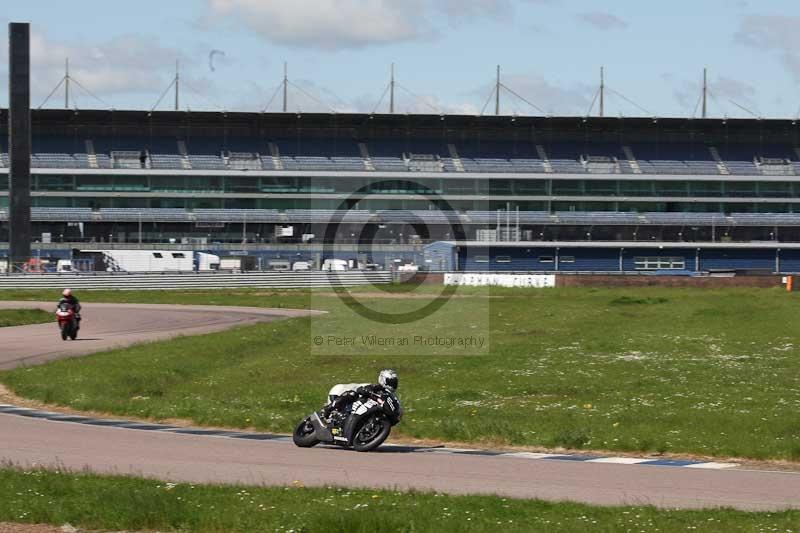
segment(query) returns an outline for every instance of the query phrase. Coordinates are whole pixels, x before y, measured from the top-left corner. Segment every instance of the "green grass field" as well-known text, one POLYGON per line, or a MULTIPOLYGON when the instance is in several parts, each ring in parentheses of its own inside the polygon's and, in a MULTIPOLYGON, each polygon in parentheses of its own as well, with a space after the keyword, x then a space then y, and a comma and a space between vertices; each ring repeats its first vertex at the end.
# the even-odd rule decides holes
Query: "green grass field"
MULTIPOLYGON (((183 418, 199 424, 287 432, 305 414, 320 405, 331 383, 373 379, 379 367, 394 366, 401 375, 400 395, 408 413, 396 431, 410 437, 493 445, 520 445, 637 452, 660 452, 800 461, 800 330, 796 327, 800 300, 777 289, 692 290, 647 288, 635 289, 466 290, 448 303, 445 312, 406 326, 370 323, 344 309, 339 300, 318 291, 85 292, 83 302, 104 301, 242 305, 325 309, 329 315, 242 328, 212 335, 150 344, 0 374, 0 381, 22 396, 79 409, 158 419, 183 418), (486 332, 491 345, 482 355, 467 355, 447 350, 358 346, 318 351, 311 339, 320 332, 359 336, 366 330, 381 335, 486 332)), ((400 296, 368 299, 369 306, 389 312, 414 309, 420 302, 400 296)), ((3 292, 0 299, 48 299, 41 293, 3 292)))
POLYGON ((650 507, 596 507, 578 504, 506 499, 489 496, 451 496, 427 493, 404 493, 334 488, 255 488, 175 484, 143 479, 41 471, 24 471, 6 468, 0 470, 0 522, 66 524, 95 530, 236 532, 277 531, 326 532, 331 531, 366 532, 382 531, 401 532, 524 531, 572 532, 652 531, 671 532, 685 531, 716 532, 796 531, 800 525, 800 510, 772 513, 748 513, 722 509, 695 511, 660 510, 650 507))
POLYGON ((42 323, 54 321, 54 317, 52 313, 37 309, 5 309, 0 311, 0 328, 42 323))

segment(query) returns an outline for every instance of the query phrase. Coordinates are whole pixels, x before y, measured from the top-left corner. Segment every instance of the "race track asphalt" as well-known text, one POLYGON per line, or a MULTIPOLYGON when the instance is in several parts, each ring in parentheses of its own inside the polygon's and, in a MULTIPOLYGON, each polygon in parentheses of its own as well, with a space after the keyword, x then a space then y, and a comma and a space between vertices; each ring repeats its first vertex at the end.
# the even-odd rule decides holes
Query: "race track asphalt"
MULTIPOLYGON (((410 452, 400 447, 365 454, 326 447, 298 449, 285 439, 255 440, 137 430, 44 420, 0 413, 0 460, 24 466, 56 466, 117 474, 132 474, 172 481, 284 485, 297 482, 309 486, 345 486, 371 488, 432 490, 455 494, 495 494, 509 497, 575 501, 599 505, 646 504, 669 508, 731 507, 746 510, 776 510, 800 507, 800 473, 739 469, 713 470, 589 462, 536 460, 519 455, 459 455, 435 449, 410 452)), ((81 333, 87 340, 72 343, 60 341, 55 323, 0 329, 0 369, 35 364, 61 357, 75 356, 144 341, 222 330, 233 326, 304 315, 306 311, 178 306, 92 304, 84 306, 85 326, 81 333)), ((51 310, 54 305, 0 302, 0 308, 39 307, 51 310)))

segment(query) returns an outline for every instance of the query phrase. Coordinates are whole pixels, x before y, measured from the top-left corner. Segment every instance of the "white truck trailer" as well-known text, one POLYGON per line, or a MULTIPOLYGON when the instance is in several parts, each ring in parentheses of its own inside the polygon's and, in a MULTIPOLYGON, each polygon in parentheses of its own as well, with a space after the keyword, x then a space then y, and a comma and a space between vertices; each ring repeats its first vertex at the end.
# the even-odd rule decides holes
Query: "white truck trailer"
POLYGON ((82 258, 90 258, 94 260, 95 270, 114 272, 175 272, 210 271, 219 269, 220 260, 218 256, 202 252, 165 250, 80 250, 77 255, 82 258))

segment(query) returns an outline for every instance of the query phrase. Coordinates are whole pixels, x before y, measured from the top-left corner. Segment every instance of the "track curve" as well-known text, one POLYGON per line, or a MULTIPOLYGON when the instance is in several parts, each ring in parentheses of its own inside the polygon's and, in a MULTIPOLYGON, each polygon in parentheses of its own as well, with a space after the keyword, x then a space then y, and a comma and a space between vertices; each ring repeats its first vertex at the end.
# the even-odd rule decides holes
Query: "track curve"
MULTIPOLYGON (((265 321, 320 314, 316 311, 216 306, 161 305, 143 304, 111 304, 94 303, 83 305, 82 314, 84 318, 78 341, 61 341, 54 318, 52 323, 24 326, 12 328, 0 328, 0 370, 43 363, 54 359, 78 356, 128 346, 134 343, 168 339, 183 335, 197 335, 265 321)), ((0 301, 0 309, 36 308, 55 312, 55 303, 0 301)))
MULTIPOLYGON (((282 485, 298 482, 308 486, 338 485, 375 488, 433 490, 456 494, 496 494, 510 497, 576 501, 599 505, 646 504, 669 508, 732 507, 747 510, 776 510, 800 507, 800 473, 740 470, 706 470, 598 463, 534 460, 518 456, 453 454, 430 448, 429 453, 409 453, 401 448, 386 448, 382 451, 365 454, 330 448, 297 449, 286 439, 250 440, 106 427, 0 414, 0 459, 22 465, 49 465, 107 473, 141 475, 174 481, 282 485)), ((35 364, 60 357, 75 356, 144 341, 222 330, 233 326, 310 314, 304 311, 216 307, 93 304, 85 305, 86 326, 81 333, 90 340, 72 343, 60 341, 54 324, 0 329, 0 369, 35 364)), ((53 305, 27 302, 0 302, 0 308, 39 307, 51 310, 53 305)))

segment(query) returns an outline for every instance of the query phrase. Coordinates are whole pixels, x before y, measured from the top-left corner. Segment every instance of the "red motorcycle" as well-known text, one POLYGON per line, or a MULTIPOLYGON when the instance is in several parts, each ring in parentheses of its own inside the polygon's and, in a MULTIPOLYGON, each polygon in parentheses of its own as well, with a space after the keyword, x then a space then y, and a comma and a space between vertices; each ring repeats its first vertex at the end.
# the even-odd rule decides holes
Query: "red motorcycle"
POLYGON ((74 341, 77 337, 79 328, 79 322, 75 311, 72 305, 68 303, 60 303, 56 312, 56 317, 61 333, 61 338, 66 341, 68 338, 74 341))

